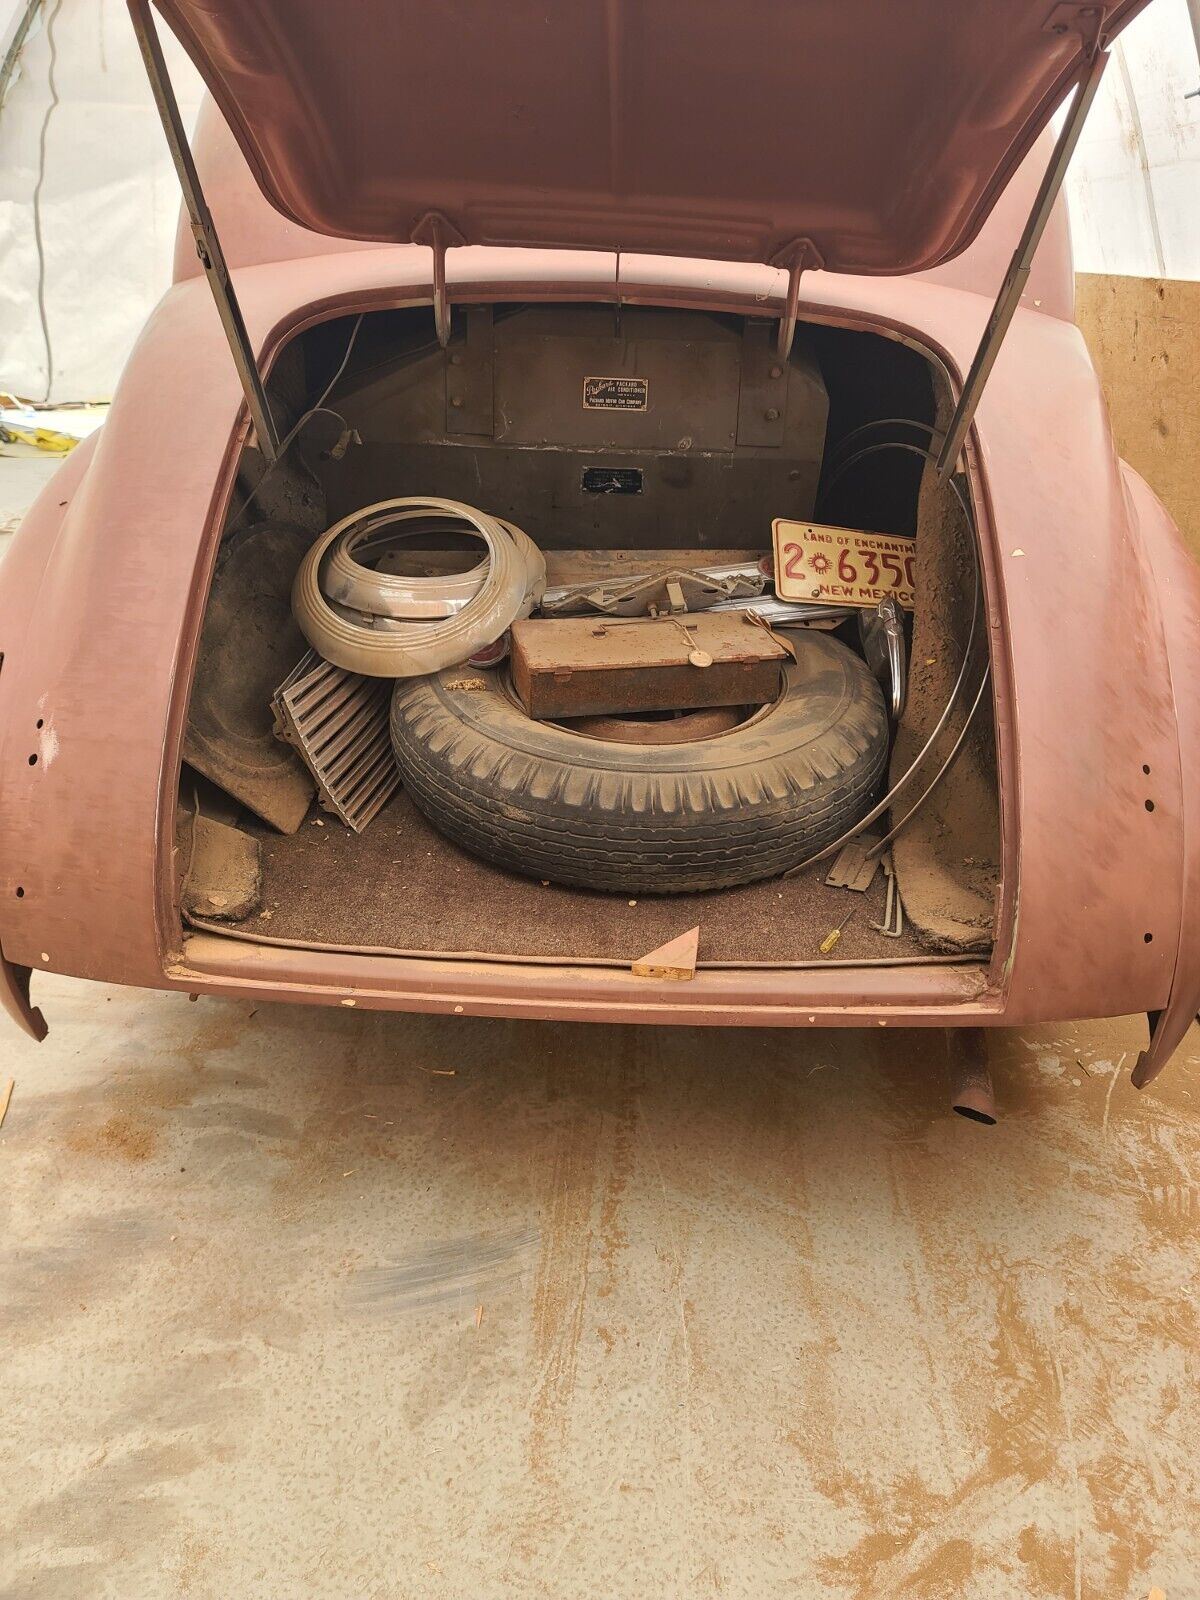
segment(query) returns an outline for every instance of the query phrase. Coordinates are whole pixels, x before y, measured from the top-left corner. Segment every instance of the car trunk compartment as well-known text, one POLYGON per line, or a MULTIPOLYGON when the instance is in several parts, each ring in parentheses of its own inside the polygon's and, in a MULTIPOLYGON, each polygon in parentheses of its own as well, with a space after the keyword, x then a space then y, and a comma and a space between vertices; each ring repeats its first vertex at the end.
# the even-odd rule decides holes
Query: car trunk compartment
MULTIPOLYGON (((765 321, 654 308, 545 305, 470 308, 445 351, 432 338, 427 311, 384 311, 334 319, 303 332, 280 354, 271 378, 272 403, 288 428, 301 424, 291 456, 271 473, 253 448, 245 451, 222 550, 271 517, 302 526, 306 538, 377 499, 416 494, 464 500, 521 526, 544 551, 550 585, 756 560, 769 552, 773 519, 821 520, 916 540, 919 576, 913 671, 938 657, 958 663, 968 632, 971 538, 920 456, 886 447, 852 461, 861 444, 928 439, 948 399, 942 375, 928 360, 896 339, 815 324, 801 325, 789 361, 776 356, 765 321)), ((314 806, 294 833, 278 833, 243 811, 238 824, 259 842, 262 876, 259 907, 237 923, 191 912, 191 926, 312 948, 626 964, 699 921, 702 964, 790 965, 822 960, 821 942, 842 927, 829 958, 839 963, 963 958, 988 951, 999 878, 994 739, 989 701, 933 806, 909 829, 912 912, 899 939, 884 936, 885 874, 863 895, 825 884, 830 863, 748 885, 673 895, 572 888, 511 871, 447 839, 401 790, 358 835, 314 806), (950 933, 939 912, 953 900, 950 933)), ((191 709, 212 727, 244 717, 250 666, 225 655, 238 692, 207 685, 221 704, 191 709)), ((207 811, 209 793, 184 766, 181 808, 207 811)), ((893 818, 919 795, 959 726, 956 720, 893 818)), ((431 540, 427 570, 444 571, 462 558, 431 540)), ((856 620, 831 625, 842 643, 859 651, 856 620)), ((912 732, 901 726, 898 746, 912 754, 912 732)))

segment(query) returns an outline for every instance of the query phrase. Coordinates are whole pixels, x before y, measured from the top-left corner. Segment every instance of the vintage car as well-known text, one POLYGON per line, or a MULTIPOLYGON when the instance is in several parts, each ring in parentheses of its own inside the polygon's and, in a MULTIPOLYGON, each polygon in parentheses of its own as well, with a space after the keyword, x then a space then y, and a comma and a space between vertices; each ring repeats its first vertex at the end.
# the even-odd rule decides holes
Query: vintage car
POLYGON ((462 1015, 724 1025, 972 1028, 1146 1012, 1150 1033, 1134 1081, 1159 1071, 1200 1008, 1200 576, 1155 495, 1115 454, 1100 385, 1076 326, 1061 179, 1114 38, 1138 2, 786 0, 511 0, 503 7, 365 0, 352 11, 311 0, 156 0, 212 93, 189 151, 146 0, 129 3, 187 201, 172 284, 135 346, 103 430, 72 453, 25 521, 0 569, 0 998, 27 1034, 43 1036, 36 971, 214 995, 462 1015), (385 671, 324 651, 375 719, 367 809, 344 816, 278 729, 279 695, 315 636, 308 603, 360 637, 366 615, 303 589, 335 527, 370 535, 378 509, 421 501, 476 520, 390 575, 457 616, 446 586, 480 587, 510 523, 537 554, 517 616, 559 591, 666 573, 767 572, 776 527, 829 539, 840 580, 790 633, 771 695, 718 713, 535 719, 515 696, 508 667, 459 657, 385 671), (905 541, 912 594, 878 657, 881 611, 863 608, 840 529, 905 541), (840 846, 886 868, 858 891, 826 881, 840 846))

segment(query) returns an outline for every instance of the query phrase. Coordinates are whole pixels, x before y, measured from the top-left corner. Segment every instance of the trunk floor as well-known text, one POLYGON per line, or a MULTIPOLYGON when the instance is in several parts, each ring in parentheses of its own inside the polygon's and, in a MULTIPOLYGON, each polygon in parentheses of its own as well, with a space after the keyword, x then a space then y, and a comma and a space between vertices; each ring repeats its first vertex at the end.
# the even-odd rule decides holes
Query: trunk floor
POLYGON ((296 834, 286 837, 261 828, 264 912, 241 923, 239 929, 279 940, 417 951, 599 959, 628 963, 700 923, 700 962, 768 962, 820 960, 821 939, 853 912, 831 959, 897 957, 928 954, 911 932, 888 940, 869 927, 883 917, 885 886, 882 870, 866 895, 825 886, 826 863, 795 879, 698 894, 634 897, 546 886, 489 865, 440 836, 401 791, 360 836, 315 807, 296 834))

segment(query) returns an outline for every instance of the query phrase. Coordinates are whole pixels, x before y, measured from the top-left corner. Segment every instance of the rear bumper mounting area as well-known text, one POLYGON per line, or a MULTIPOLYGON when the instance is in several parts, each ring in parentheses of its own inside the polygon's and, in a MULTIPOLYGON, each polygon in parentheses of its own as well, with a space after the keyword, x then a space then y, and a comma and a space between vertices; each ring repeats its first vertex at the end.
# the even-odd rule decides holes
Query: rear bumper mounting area
POLYGON ((987 988, 986 967, 975 963, 864 967, 860 964, 798 968, 701 967, 689 983, 636 978, 626 968, 464 958, 396 957, 298 949, 231 940, 216 934, 196 934, 186 939, 183 959, 164 973, 169 986, 195 992, 297 1003, 492 1017, 711 1026, 955 1026, 1001 1020, 1000 998, 987 988))
POLYGON ((14 964, 8 961, 0 949, 0 1006, 24 1032, 36 1042, 44 1041, 48 1032, 48 1026, 40 1009, 32 1004, 30 994, 31 968, 14 964))

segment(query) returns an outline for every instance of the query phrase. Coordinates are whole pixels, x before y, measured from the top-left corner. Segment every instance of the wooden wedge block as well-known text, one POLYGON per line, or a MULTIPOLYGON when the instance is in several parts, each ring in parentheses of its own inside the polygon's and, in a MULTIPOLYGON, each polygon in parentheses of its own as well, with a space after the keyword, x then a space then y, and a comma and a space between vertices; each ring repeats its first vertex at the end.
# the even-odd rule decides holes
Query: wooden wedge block
POLYGON ((632 963, 632 971, 635 976, 679 981, 694 979, 698 955, 699 925, 676 937, 632 963))

